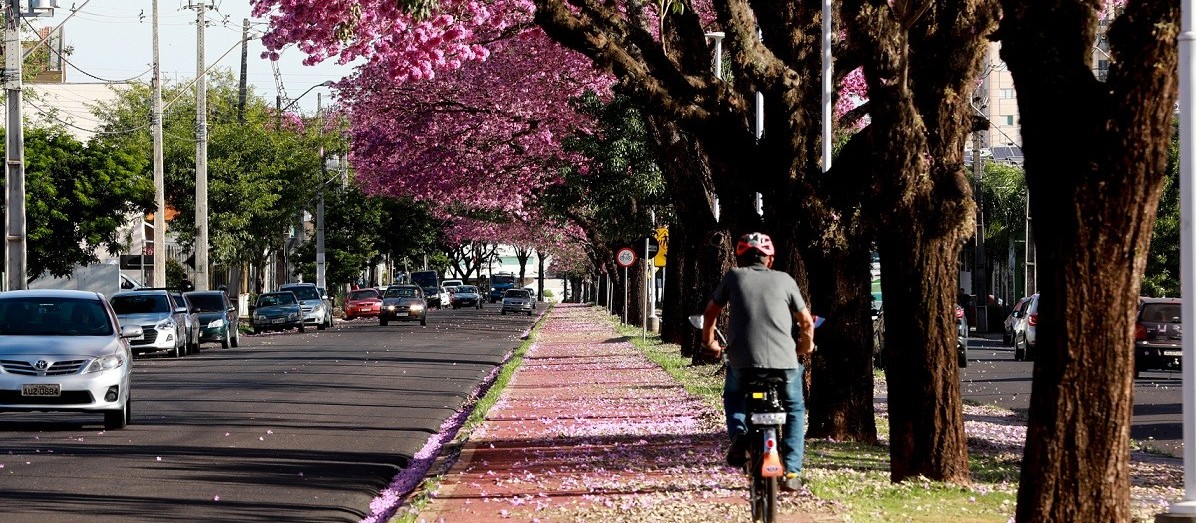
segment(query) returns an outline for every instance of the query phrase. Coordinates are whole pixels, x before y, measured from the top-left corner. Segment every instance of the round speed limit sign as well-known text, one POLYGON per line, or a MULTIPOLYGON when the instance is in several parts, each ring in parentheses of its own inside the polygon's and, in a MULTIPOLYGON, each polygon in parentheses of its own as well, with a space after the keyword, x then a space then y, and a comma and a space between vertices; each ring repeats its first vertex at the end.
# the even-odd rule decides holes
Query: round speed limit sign
POLYGON ((637 260, 637 256, 634 250, 630 248, 625 247, 618 250, 616 254, 616 261, 619 266, 626 268, 632 266, 637 260))

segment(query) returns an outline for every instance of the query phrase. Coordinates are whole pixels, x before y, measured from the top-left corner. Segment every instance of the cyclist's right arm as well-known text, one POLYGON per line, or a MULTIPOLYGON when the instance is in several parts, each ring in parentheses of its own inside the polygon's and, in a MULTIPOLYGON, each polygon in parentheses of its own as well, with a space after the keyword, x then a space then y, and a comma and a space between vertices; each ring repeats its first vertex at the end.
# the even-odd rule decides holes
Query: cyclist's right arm
POLYGON ((814 332, 814 320, 808 308, 804 308, 799 311, 792 312, 799 329, 799 336, 797 350, 797 355, 807 355, 812 353, 814 348, 813 338, 814 332))

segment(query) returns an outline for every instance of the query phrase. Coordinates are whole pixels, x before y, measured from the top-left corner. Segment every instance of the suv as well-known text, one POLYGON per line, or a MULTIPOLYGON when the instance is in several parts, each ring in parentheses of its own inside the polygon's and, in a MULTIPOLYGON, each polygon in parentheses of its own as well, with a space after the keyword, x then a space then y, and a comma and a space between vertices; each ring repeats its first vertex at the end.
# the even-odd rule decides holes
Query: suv
POLYGON ((227 294, 222 291, 194 291, 183 294, 190 301, 198 315, 200 329, 199 342, 219 342, 222 348, 237 347, 239 343, 239 317, 237 309, 230 301, 227 294))
POLYGON ((293 292, 300 302, 302 310, 304 324, 316 326, 319 331, 333 326, 332 308, 321 294, 319 288, 313 283, 295 283, 293 284, 285 284, 276 289, 280 292, 287 291, 293 292))
POLYGON ((143 289, 134 291, 117 293, 110 298, 110 303, 122 326, 141 326, 144 333, 140 336, 130 339, 131 350, 135 354, 162 351, 167 351, 172 357, 182 357, 187 351, 188 335, 186 331, 188 311, 186 307, 176 305, 169 291, 164 289, 143 289))
POLYGON ((1012 336, 1014 349, 1014 359, 1018 361, 1033 360, 1036 355, 1036 340, 1037 312, 1040 294, 1033 294, 1027 301, 1021 314, 1014 323, 1012 336))
POLYGON ((1166 369, 1180 369, 1182 358, 1182 336, 1181 313, 1182 300, 1178 298, 1151 298, 1141 297, 1139 301, 1138 312, 1136 318, 1134 352, 1134 377, 1138 378, 1143 370, 1166 369))

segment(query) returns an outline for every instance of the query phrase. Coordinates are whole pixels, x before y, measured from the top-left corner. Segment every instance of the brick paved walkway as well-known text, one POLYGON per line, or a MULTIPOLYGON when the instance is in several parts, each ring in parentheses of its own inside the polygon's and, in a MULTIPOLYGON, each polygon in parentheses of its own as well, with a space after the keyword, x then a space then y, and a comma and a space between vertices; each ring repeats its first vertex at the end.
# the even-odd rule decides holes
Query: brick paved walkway
MULTIPOLYGON (((533 347, 483 424, 477 428, 417 519, 426 522, 540 521, 663 522, 748 521, 746 478, 721 463, 726 442, 720 426, 721 415, 690 395, 666 373, 613 331, 599 309, 575 305, 557 305, 548 315, 533 347)), ((818 501, 807 494, 782 494, 783 522, 838 521, 834 516, 813 508, 818 501)))

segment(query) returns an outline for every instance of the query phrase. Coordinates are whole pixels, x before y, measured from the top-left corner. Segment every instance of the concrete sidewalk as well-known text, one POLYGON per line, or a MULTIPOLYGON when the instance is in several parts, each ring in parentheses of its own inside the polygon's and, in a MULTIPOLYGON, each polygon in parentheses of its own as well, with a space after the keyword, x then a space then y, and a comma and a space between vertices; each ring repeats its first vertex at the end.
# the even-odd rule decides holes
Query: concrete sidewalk
MULTIPOLYGON (((537 521, 542 522, 671 522, 750 521, 746 477, 721 463, 726 444, 720 414, 689 394, 664 371, 613 331, 599 308, 566 304, 553 308, 525 360, 482 425, 478 426, 416 520, 427 522, 537 521)), ((807 492, 782 495, 782 522, 839 521, 807 492)))

